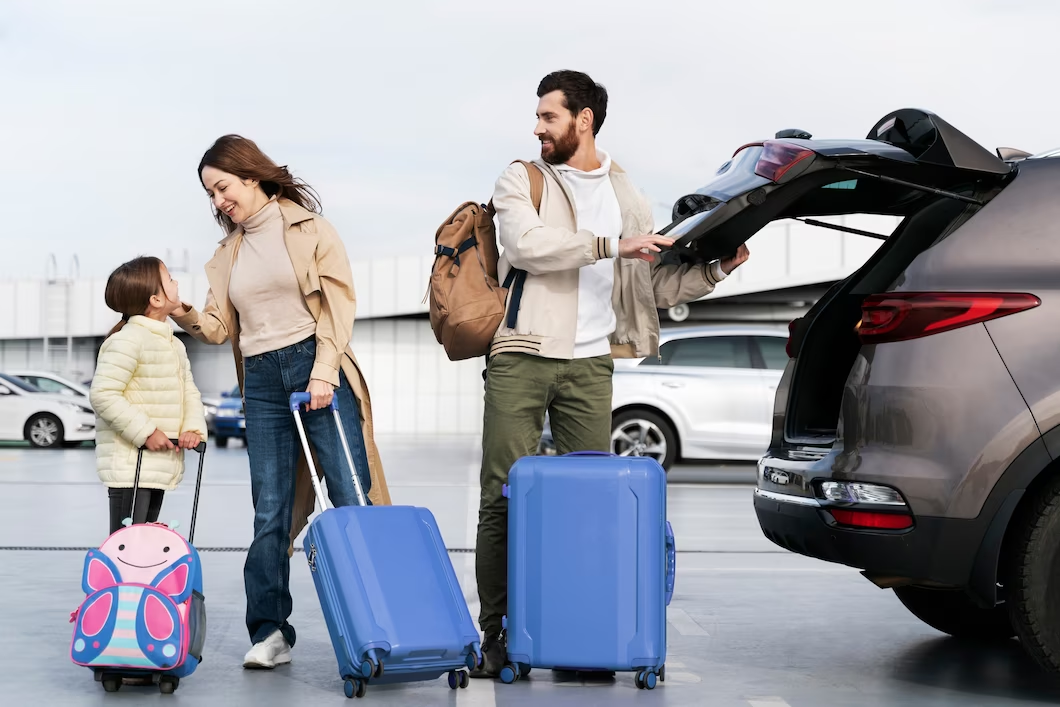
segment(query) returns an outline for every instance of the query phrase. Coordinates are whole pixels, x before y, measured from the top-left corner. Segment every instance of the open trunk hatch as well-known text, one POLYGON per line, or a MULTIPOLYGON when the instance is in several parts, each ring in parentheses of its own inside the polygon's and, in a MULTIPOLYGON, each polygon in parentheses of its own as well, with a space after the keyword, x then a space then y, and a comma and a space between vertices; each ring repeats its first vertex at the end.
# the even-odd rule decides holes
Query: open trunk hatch
POLYGON ((905 108, 883 117, 863 140, 824 140, 784 138, 752 143, 739 149, 706 186, 678 200, 673 209, 673 222, 659 232, 675 238, 671 256, 688 262, 730 257, 739 246, 773 220, 854 214, 908 216, 939 196, 979 204, 973 194, 1005 180, 1015 169, 930 112, 905 108))

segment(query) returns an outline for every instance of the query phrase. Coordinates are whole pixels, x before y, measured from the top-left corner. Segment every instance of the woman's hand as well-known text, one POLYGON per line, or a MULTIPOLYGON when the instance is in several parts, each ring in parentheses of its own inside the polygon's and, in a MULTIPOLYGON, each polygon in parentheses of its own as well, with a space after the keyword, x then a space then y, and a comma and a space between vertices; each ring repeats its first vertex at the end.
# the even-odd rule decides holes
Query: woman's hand
POLYGON ((201 443, 201 436, 195 432, 184 432, 179 439, 179 447, 186 449, 194 449, 201 443))
POLYGON ((145 448, 150 451, 162 451, 174 449, 174 446, 167 436, 160 430, 156 429, 147 439, 144 444, 145 448))
POLYGON ((309 410, 314 410, 328 407, 331 403, 334 389, 332 385, 325 381, 317 379, 311 379, 306 391, 311 394, 312 400, 309 406, 309 410))

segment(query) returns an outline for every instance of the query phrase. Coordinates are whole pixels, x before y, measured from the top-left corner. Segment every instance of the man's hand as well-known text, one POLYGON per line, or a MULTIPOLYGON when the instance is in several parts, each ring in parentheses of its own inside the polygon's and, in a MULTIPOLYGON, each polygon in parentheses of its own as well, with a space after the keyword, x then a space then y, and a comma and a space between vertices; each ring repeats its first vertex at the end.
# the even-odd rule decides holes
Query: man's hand
POLYGON ((311 379, 306 391, 312 395, 312 400, 309 406, 309 410, 314 410, 324 408, 330 405, 333 397, 333 386, 329 383, 325 381, 317 379, 311 379))
POLYGON ((734 257, 721 260, 721 269, 728 275, 736 268, 748 260, 749 256, 749 250, 744 243, 738 249, 734 257))
POLYGON ((675 239, 653 234, 647 234, 619 240, 619 257, 630 259, 640 259, 651 262, 655 259, 651 252, 661 252, 660 246, 671 247, 675 239))
POLYGON ((184 432, 179 439, 179 447, 186 449, 194 449, 201 443, 201 436, 195 432, 184 432))
POLYGON ((156 429, 147 439, 144 444, 145 448, 150 451, 162 451, 175 449, 172 443, 168 438, 161 430, 156 429))

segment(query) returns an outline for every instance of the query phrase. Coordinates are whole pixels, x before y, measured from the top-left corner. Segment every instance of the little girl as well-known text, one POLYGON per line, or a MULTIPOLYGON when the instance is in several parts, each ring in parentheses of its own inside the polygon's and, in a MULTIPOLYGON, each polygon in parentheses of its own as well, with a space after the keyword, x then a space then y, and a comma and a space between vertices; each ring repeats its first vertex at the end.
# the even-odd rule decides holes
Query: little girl
POLYGON ((144 449, 133 523, 154 522, 158 519, 164 492, 175 488, 184 475, 184 449, 194 449, 207 434, 203 403, 193 380, 184 344, 175 336, 166 318, 182 307, 177 282, 171 278, 165 265, 155 257, 139 257, 117 268, 108 279, 105 291, 106 306, 122 315, 122 320, 111 330, 100 349, 89 396, 97 417, 96 438, 97 473, 108 490, 110 502, 110 532, 117 532, 133 511, 132 495, 138 448, 144 449), (176 448, 170 439, 178 439, 176 448))

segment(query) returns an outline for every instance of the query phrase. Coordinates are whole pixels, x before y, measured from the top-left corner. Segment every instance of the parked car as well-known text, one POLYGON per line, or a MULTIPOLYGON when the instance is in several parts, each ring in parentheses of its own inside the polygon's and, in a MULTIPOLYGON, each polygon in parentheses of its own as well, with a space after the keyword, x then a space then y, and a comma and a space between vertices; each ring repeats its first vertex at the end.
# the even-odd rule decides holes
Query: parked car
MULTIPOLYGON (((785 348, 788 332, 782 327, 739 325, 705 325, 661 330, 659 357, 616 359, 613 380, 611 452, 625 456, 653 456, 667 471, 677 459, 713 459, 757 461, 768 448, 771 430, 772 400, 787 359, 785 348)), ((548 417, 538 454, 556 453, 548 417)))
POLYGON ((79 446, 83 441, 95 439, 95 415, 87 403, 65 395, 46 393, 17 376, 0 373, 0 441, 27 441, 34 447, 43 448, 79 446))
POLYGON ((900 224, 860 269, 834 287, 790 327, 789 359, 776 394, 770 449, 760 462, 754 505, 764 535, 780 546, 805 555, 862 569, 867 579, 892 591, 913 614, 940 631, 963 638, 1007 641, 1016 634, 1027 652, 1048 671, 1060 671, 1060 616, 1053 603, 1060 592, 1060 444, 1060 237, 1060 159, 1001 147, 992 154, 932 113, 903 109, 882 118, 864 140, 773 139, 744 146, 710 183, 675 208, 680 248, 703 257, 732 250, 771 220, 867 213, 901 216, 900 224))
POLYGON ((206 422, 208 435, 215 435, 216 431, 215 422, 217 410, 221 403, 222 398, 202 397, 201 399, 203 404, 204 416, 206 422))
POLYGON ((239 387, 235 386, 231 391, 222 392, 222 398, 214 416, 214 429, 215 443, 220 447, 226 447, 229 439, 233 437, 245 439, 245 420, 242 396, 239 387))
POLYGON ((69 380, 54 373, 27 369, 16 369, 6 371, 10 375, 14 375, 26 381, 43 392, 84 398, 85 403, 89 397, 90 387, 69 380))

